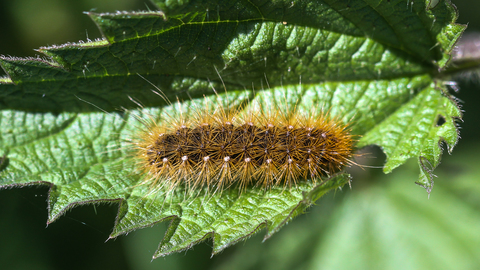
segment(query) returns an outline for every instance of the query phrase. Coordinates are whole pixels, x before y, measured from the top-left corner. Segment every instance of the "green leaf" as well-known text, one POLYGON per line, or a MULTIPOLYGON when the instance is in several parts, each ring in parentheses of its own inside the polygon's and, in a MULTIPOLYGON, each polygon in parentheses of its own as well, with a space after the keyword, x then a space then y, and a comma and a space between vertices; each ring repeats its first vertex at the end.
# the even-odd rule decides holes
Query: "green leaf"
POLYGON ((452 148, 459 138, 454 120, 462 115, 437 74, 446 67, 454 44, 465 28, 454 23, 458 14, 450 2, 442 1, 430 8, 427 1, 380 1, 367 0, 343 1, 326 0, 314 2, 207 1, 155 2, 164 12, 145 12, 89 13, 106 38, 84 43, 39 48, 47 58, 28 58, 0 57, 0 63, 9 77, 0 79, 0 148, 4 155, 0 168, 0 186, 49 185, 49 224, 75 205, 102 202, 119 202, 119 212, 111 238, 170 218, 171 224, 154 257, 186 249, 210 237, 214 239, 214 254, 264 228, 268 229, 267 238, 295 216, 301 213, 327 191, 343 186, 350 178, 346 175, 333 176, 316 186, 306 181, 291 189, 276 188, 266 191, 250 188, 241 194, 235 188, 203 197, 184 198, 181 189, 166 197, 163 189, 152 195, 140 184, 142 176, 130 155, 129 141, 141 127, 137 116, 147 114, 161 121, 164 114, 175 109, 151 90, 150 82, 159 87, 169 100, 179 99, 188 108, 203 101, 203 96, 216 97, 212 89, 227 89, 217 97, 233 106, 244 101, 256 101, 265 106, 274 103, 296 104, 300 108, 322 107, 350 127, 353 134, 363 136, 357 145, 379 144, 387 154, 386 173, 413 157, 418 158, 422 171, 419 182, 430 192, 432 184, 431 171, 438 164, 441 153, 438 143, 443 140, 452 148), (439 116, 446 122, 437 127, 439 116))
MULTIPOLYGON (((391 180, 389 184, 383 187, 376 187, 354 194, 345 201, 334 217, 333 223, 340 226, 327 228, 326 237, 313 254, 312 269, 328 269, 332 266, 353 269, 402 269, 411 268, 434 269, 449 269, 454 268, 471 269, 475 268, 480 264, 479 255, 480 236, 475 225, 480 221, 480 216, 477 210, 451 191, 459 190, 446 182, 454 179, 442 181, 443 186, 438 189, 427 203, 419 196, 418 192, 412 192, 402 180, 414 175, 404 170, 391 180), (337 254, 351 254, 348 261, 337 254), (357 239, 360 241, 349 241, 345 239, 357 239), (339 246, 335 243, 344 243, 339 246)), ((470 185, 476 185, 473 181, 470 185)))
POLYGON ((419 164, 421 169, 420 178, 417 183, 426 189, 430 193, 433 187, 433 169, 439 164, 442 150, 441 143, 443 142, 447 143, 449 152, 451 152, 458 139, 458 131, 455 124, 455 118, 460 118, 461 114, 456 105, 452 100, 446 99, 442 93, 433 86, 426 88, 415 97, 392 114, 384 121, 368 132, 361 140, 360 145, 376 144, 381 146, 388 158, 383 170, 388 173, 405 162, 408 158, 419 157, 419 164))

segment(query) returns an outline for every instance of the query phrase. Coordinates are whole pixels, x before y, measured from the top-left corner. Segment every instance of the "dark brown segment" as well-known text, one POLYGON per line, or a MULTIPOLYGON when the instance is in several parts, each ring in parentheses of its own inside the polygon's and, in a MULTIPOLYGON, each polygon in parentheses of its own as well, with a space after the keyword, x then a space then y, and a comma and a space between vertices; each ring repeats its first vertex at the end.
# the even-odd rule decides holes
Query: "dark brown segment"
MULTIPOLYGON (((244 169, 247 163, 255 168, 274 164, 273 174, 277 171, 283 171, 286 175, 270 175, 274 178, 285 177, 284 181, 290 181, 292 177, 306 177, 317 178, 322 175, 334 173, 347 164, 351 155, 351 141, 348 136, 348 142, 341 138, 337 138, 335 132, 318 128, 300 128, 268 126, 259 127, 247 123, 239 126, 228 123, 220 125, 211 125, 205 124, 194 128, 186 127, 179 128, 174 132, 160 136, 152 147, 146 150, 150 164, 157 164, 157 168, 161 169, 166 159, 171 166, 175 167, 187 161, 194 168, 200 168, 207 159, 213 171, 220 171, 221 166, 228 162, 231 175, 235 175, 244 169), (285 172, 284 168, 288 168, 285 172)), ((253 177, 258 174, 253 171, 246 176, 253 177)))

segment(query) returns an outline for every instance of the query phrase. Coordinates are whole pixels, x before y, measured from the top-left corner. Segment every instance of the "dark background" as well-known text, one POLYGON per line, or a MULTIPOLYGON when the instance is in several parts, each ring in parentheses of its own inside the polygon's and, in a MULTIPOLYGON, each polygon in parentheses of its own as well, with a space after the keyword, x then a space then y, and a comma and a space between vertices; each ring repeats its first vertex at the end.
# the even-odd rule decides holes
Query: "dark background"
MULTIPOLYGON (((105 242, 112 228, 117 209, 117 204, 77 207, 46 228, 47 211, 46 206, 47 188, 25 188, 0 191, 0 269, 191 269, 207 269, 221 265, 227 265, 233 254, 245 248, 261 246, 260 250, 272 247, 261 243, 262 232, 249 241, 248 247, 241 243, 210 259, 212 242, 201 243, 188 252, 176 254, 150 262, 151 257, 162 237, 166 227, 162 224, 105 242)), ((136 0, 0 0, 0 54, 23 57, 38 55, 33 49, 43 46, 102 37, 95 25, 82 11, 112 12, 119 10, 143 10, 154 7, 148 2, 136 0)), ((469 147, 478 142, 478 119, 480 108, 477 103, 479 92, 478 76, 467 75, 459 78, 460 90, 456 95, 462 101, 461 105, 465 113, 461 133, 462 138, 451 157, 446 152, 443 162, 447 164, 457 156, 469 151, 469 147)), ((454 0, 460 12, 459 23, 469 24, 468 32, 480 31, 480 0, 454 0)), ((325 197, 305 215, 294 220, 289 226, 301 228, 302 224, 309 224, 309 215, 328 215, 328 205, 342 199, 342 193, 325 197)), ((370 179, 379 174, 378 170, 369 174, 370 179)), ((300 256, 296 260, 308 259, 300 256)), ((378 163, 384 162, 379 158, 378 163)))

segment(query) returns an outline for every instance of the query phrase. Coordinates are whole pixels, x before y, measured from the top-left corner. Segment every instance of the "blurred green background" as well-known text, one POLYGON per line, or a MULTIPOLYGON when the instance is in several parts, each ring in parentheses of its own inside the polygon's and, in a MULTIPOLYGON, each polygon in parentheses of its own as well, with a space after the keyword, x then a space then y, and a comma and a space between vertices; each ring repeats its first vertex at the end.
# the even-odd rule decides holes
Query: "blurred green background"
MULTIPOLYGON (((162 224, 105 242, 113 225, 117 209, 116 204, 76 207, 46 229, 46 206, 47 188, 32 188, 0 190, 0 269, 240 269, 480 269, 480 165, 480 150, 478 123, 480 108, 474 101, 479 100, 480 76, 466 75, 459 79, 460 91, 456 94, 465 113, 464 121, 461 125, 461 139, 452 156, 445 153, 441 164, 435 172, 437 176, 434 189, 429 200, 425 191, 413 183, 418 178, 418 165, 413 161, 385 176, 380 169, 353 169, 353 188, 328 194, 305 214, 297 218, 266 242, 262 243, 263 231, 244 243, 240 243, 210 259, 212 241, 197 245, 192 250, 151 261, 151 257, 164 233, 167 224, 162 224)), ((83 11, 112 12, 119 10, 145 10, 154 7, 151 3, 139 0, 0 0, 0 54, 23 57, 38 55, 33 49, 43 46, 99 38, 101 34, 83 11)), ((480 0, 453 0, 460 13, 459 23, 469 23, 468 32, 480 31, 480 0)), ((359 164, 382 165, 385 158, 378 149, 372 148, 377 157, 358 160, 359 164)))

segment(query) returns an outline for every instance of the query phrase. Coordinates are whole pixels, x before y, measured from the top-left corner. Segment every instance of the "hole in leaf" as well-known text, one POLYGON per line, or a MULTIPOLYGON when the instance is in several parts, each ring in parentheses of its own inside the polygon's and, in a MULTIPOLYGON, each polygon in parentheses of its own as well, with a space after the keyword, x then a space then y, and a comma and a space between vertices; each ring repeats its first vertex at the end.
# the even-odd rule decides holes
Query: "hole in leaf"
POLYGON ((437 121, 436 126, 439 127, 443 125, 446 121, 446 119, 441 115, 440 114, 437 118, 437 121))

